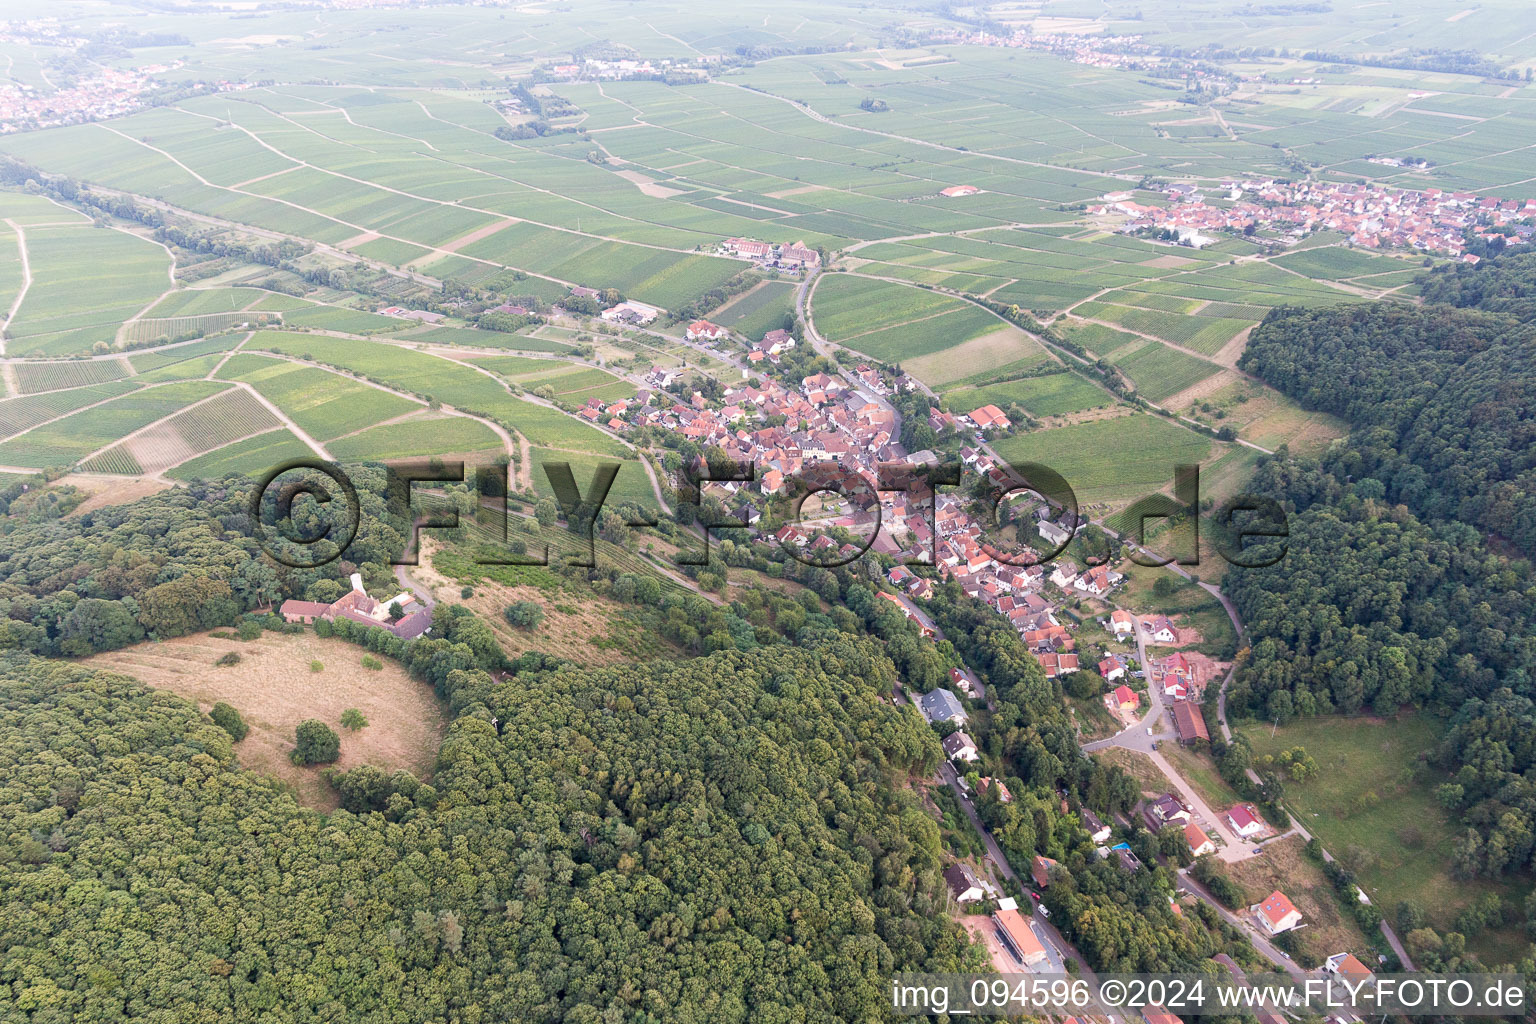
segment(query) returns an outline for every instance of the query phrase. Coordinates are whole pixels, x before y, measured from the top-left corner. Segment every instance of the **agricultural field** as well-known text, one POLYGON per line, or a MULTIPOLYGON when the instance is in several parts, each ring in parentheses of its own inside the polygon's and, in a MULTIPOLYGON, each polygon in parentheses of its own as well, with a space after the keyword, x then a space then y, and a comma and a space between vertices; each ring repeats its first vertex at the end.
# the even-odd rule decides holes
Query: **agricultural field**
POLYGON ((1159 402, 1221 372, 1222 367, 1168 347, 1157 341, 1148 341, 1123 356, 1116 352, 1109 360, 1135 383, 1138 393, 1153 402, 1159 402))
POLYGON ((157 423, 81 465, 82 472, 157 475, 172 467, 242 438, 272 430, 280 425, 278 419, 251 394, 243 389, 233 388, 157 423))
POLYGON ((189 317, 220 313, 231 313, 259 307, 272 293, 253 288, 190 288, 173 291, 144 313, 146 319, 162 319, 176 317, 189 317))
POLYGON ((1018 404, 1034 417, 1058 416, 1111 405, 1115 400, 1111 394, 1075 373, 1064 371, 1033 377, 1027 377, 979 387, 963 387, 945 391, 942 396, 944 408, 951 411, 966 412, 987 404, 994 404, 1006 410, 1010 405, 1018 404))
POLYGON ((216 480, 231 474, 248 477, 258 476, 275 466, 290 460, 315 457, 316 453, 284 427, 233 443, 183 463, 165 472, 166 477, 181 480, 209 479, 216 480))
POLYGON ((324 442, 422 408, 419 403, 317 367, 242 352, 232 357, 220 370, 220 379, 245 381, 294 420, 303 431, 324 442))
POLYGON ((765 281, 708 315, 712 321, 752 340, 758 340, 768 331, 782 327, 787 316, 791 316, 793 311, 795 286, 787 282, 765 281))
POLYGON ((82 408, 106 401, 139 388, 138 382, 121 380, 98 385, 12 398, 0 402, 0 437, 7 437, 82 408))
MULTIPOLYGON (((81 226, 51 224, 24 229, 33 280, 8 328, 7 354, 58 356, 90 353, 97 344, 113 345, 120 325, 156 300, 170 285, 170 256, 161 245, 124 231, 92 227, 82 221, 81 226)), ((68 220, 64 210, 58 210, 58 220, 68 220)))
POLYGON ((41 363, 23 362, 14 364, 19 393, 24 395, 79 387, 121 379, 130 375, 131 368, 121 358, 41 363))
POLYGON ((426 458, 431 456, 480 454, 508 455, 502 441, 492 429, 477 419, 460 416, 437 416, 433 417, 414 417, 401 422, 371 427, 345 436, 327 444, 328 449, 337 459, 355 461, 426 458))
POLYGON ((1190 401, 1179 412, 1214 427, 1231 426, 1245 439, 1271 451, 1285 445, 1298 454, 1314 452, 1348 433, 1348 423, 1325 412, 1305 410, 1288 397, 1254 380, 1240 377, 1233 371, 1224 371, 1197 390, 1210 390, 1202 395, 1186 394, 1190 401))
POLYGON ((1073 488, 1080 503, 1128 501, 1172 486, 1175 465, 1200 463, 1210 456, 1214 445, 1208 438, 1156 416, 1139 414, 1091 421, 1010 436, 992 445, 1002 457, 1016 463, 1030 462, 1046 465, 1062 475, 1073 488))
POLYGON ((200 381, 187 381, 149 387, 37 427, 0 444, 0 464, 42 468, 72 465, 80 459, 188 405, 226 389, 228 384, 200 381))

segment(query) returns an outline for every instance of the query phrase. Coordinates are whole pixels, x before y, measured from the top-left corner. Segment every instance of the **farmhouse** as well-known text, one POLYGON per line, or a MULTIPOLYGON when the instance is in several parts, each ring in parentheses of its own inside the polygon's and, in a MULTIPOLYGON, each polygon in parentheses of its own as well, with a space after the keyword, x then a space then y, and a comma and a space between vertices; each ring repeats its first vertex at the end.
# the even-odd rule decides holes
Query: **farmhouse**
POLYGON ((949 198, 968 196, 978 194, 983 191, 974 185, 954 185, 940 190, 939 195, 949 198))
POLYGON ((1271 936, 1299 927, 1302 915, 1282 892, 1275 890, 1264 901, 1250 908, 1256 919, 1271 936))
POLYGON ((286 622, 311 624, 319 618, 329 622, 342 617, 367 625, 383 628, 403 639, 414 639, 430 631, 432 619, 432 611, 421 606, 409 592, 404 592, 381 603, 368 596, 359 572, 351 575, 352 590, 331 604, 293 600, 285 601, 278 611, 286 622), (391 610, 397 606, 403 614, 398 620, 390 621, 391 610))
POLYGON ((726 252, 751 259, 766 259, 772 255, 772 246, 766 242, 752 239, 738 238, 728 238, 722 243, 722 247, 726 252))
POLYGON ((685 334, 686 338, 691 341, 701 340, 710 341, 720 340, 728 336, 727 329, 706 320, 700 319, 690 323, 686 329, 685 334))
POLYGON ((983 430, 1001 429, 1007 427, 1010 421, 1004 412, 995 405, 989 404, 972 411, 967 416, 978 429, 983 430))
POLYGON ((1026 967, 1036 965, 1046 960, 1047 955, 1043 945, 1033 931, 1028 922, 1018 910, 1016 902, 1010 898, 1000 902, 1000 908, 993 916, 1001 941, 1018 962, 1026 967))
POLYGON ((600 315, 604 321, 612 323, 630 323, 642 325, 652 322, 660 315, 661 309, 632 300, 627 300, 603 311, 600 315))

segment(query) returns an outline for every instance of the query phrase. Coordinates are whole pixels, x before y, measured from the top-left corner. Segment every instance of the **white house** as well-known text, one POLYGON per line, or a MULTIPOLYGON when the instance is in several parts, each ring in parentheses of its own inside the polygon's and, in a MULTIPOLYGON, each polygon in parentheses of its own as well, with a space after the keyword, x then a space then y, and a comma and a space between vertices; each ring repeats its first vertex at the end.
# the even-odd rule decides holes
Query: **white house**
POLYGON ((1226 815, 1227 821, 1235 834, 1241 838, 1249 838, 1263 831, 1265 826, 1262 820, 1246 805, 1237 805, 1230 809, 1226 815))
POLYGON ((943 739, 942 746, 947 757, 973 763, 979 761, 979 752, 973 740, 963 731, 956 731, 943 739))
POLYGON ((1264 901, 1250 908, 1256 919, 1271 936, 1294 929, 1300 925, 1302 916, 1285 894, 1276 889, 1264 901))

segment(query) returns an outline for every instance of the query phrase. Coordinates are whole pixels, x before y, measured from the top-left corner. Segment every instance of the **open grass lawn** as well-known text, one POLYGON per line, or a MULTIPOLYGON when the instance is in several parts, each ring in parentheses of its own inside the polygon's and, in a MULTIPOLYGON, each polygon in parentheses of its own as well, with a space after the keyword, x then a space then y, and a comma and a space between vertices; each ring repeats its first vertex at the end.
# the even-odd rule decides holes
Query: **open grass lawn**
POLYGON ((1074 489, 1081 503, 1132 499, 1172 486, 1175 464, 1202 462, 1213 449, 1209 438, 1149 414, 1135 415, 1092 421, 1011 436, 995 443, 994 448, 1005 458, 1017 463, 1032 462, 1046 465, 1062 475, 1074 489))
MULTIPOLYGON (((1295 721, 1273 732, 1269 724, 1248 724, 1239 729, 1257 754, 1272 754, 1301 745, 1319 765, 1319 775, 1312 781, 1288 784, 1286 800, 1295 815, 1343 862, 1353 869, 1376 905, 1390 916, 1403 899, 1419 904, 1439 931, 1449 930, 1457 913, 1486 892, 1496 892, 1519 908, 1531 885, 1530 879, 1507 882, 1453 880, 1448 871, 1454 843, 1461 830, 1453 816, 1434 799, 1433 790, 1445 776, 1420 760, 1443 736, 1444 724, 1426 714, 1388 720, 1326 716, 1295 721)), ((1468 944, 1491 964, 1519 957, 1526 945, 1515 929, 1474 936, 1468 944)))
POLYGON ((311 717, 326 722, 341 737, 341 754, 336 766, 344 770, 366 763, 388 770, 403 768, 427 780, 447 722, 430 686, 413 680, 399 663, 384 657, 382 670, 365 670, 360 663, 367 651, 355 643, 305 634, 266 634, 254 641, 222 640, 205 633, 134 646, 89 658, 85 664, 135 677, 148 685, 195 700, 205 713, 219 700, 239 709, 251 731, 234 749, 243 765, 293 785, 304 804, 326 810, 337 807, 335 792, 321 776, 326 766, 296 767, 288 758, 298 723, 311 717), (358 707, 370 723, 355 732, 339 724, 344 709, 358 707), (240 654, 241 663, 219 668, 213 662, 230 650, 240 654), (311 671, 312 660, 324 665, 320 673, 311 671))

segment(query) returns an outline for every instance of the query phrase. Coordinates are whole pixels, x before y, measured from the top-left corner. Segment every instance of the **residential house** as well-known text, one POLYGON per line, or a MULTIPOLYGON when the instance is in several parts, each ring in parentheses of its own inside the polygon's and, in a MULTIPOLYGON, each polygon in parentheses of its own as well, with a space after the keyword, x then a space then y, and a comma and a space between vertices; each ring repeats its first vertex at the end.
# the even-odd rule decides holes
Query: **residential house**
POLYGON ((1135 711, 1139 706, 1139 695, 1125 685, 1120 685, 1113 693, 1113 700, 1121 711, 1135 711))
POLYGON ((727 329, 706 320, 701 319, 690 322, 684 334, 689 341, 716 341, 726 338, 729 333, 727 329))
POLYGON ((978 782, 979 791, 983 794, 989 793, 995 784, 997 794, 996 798, 999 803, 1010 803, 1013 798, 1011 793, 1002 781, 988 777, 981 777, 978 782))
POLYGON ((1057 866, 1057 861, 1036 854, 1031 860, 1031 876, 1037 888, 1042 889, 1048 888, 1050 883, 1052 870, 1057 866))
POLYGON ((1117 639, 1121 639, 1134 635, 1135 625, 1135 617, 1130 613, 1122 609, 1115 609, 1111 614, 1110 619, 1112 631, 1117 639))
POLYGON ((1143 630, 1149 640, 1159 643, 1168 644, 1176 643, 1178 638, 1176 629, 1168 617, 1161 615, 1143 617, 1142 624, 1143 630))
POLYGON ((1147 815, 1154 828, 1160 828, 1170 824, 1184 825, 1190 822, 1192 815, 1191 809, 1172 793, 1165 793, 1152 802, 1147 809, 1147 815))
POLYGON ((1351 953, 1344 952, 1332 955, 1325 960, 1323 967, 1324 971, 1354 980, 1358 980, 1372 977, 1373 973, 1351 953))
POLYGON ((1106 681, 1113 682, 1126 676, 1127 668, 1125 662, 1120 655, 1110 655, 1098 663, 1098 672, 1106 681))
POLYGON ((1214 842, 1197 826, 1191 822, 1184 824, 1184 836, 1189 846, 1192 856, 1197 857, 1214 852, 1216 848, 1214 842))
POLYGON ((944 870, 943 876, 948 887, 956 902, 961 904, 978 901, 987 898, 987 888, 969 867, 956 862, 944 870))
POLYGON ((1286 895, 1276 889, 1262 903, 1249 907, 1255 918, 1271 936, 1294 929, 1301 924, 1302 916, 1286 895))
POLYGON ((966 672, 958 668, 951 668, 949 675, 952 683, 966 696, 974 699, 979 695, 979 689, 973 678, 966 672))
POLYGON ((1227 822, 1237 836, 1241 838, 1249 838, 1264 831, 1265 825, 1263 821, 1249 805, 1237 805, 1230 809, 1226 815, 1227 822))
POLYGON ((328 621, 344 618, 369 626, 382 628, 402 639, 415 639, 430 631, 432 623, 432 610, 421 605, 410 592, 404 592, 380 602, 367 595, 360 573, 353 573, 351 577, 352 589, 330 604, 291 600, 284 602, 279 611, 286 622, 311 624, 317 619, 328 621), (400 618, 390 618, 396 608, 400 611, 400 618))
POLYGON ((975 763, 980 760, 979 751, 974 742, 964 731, 957 731, 943 738, 941 744, 947 757, 953 760, 960 760, 970 763, 975 763))
POLYGON ((1079 813, 1085 828, 1089 833, 1094 843, 1102 843, 1110 837, 1112 829, 1106 824, 1092 811, 1084 806, 1079 813))
POLYGON ((964 722, 967 718, 967 714, 953 693, 941 687, 921 697, 919 703, 921 711, 930 723, 953 721, 964 722))

